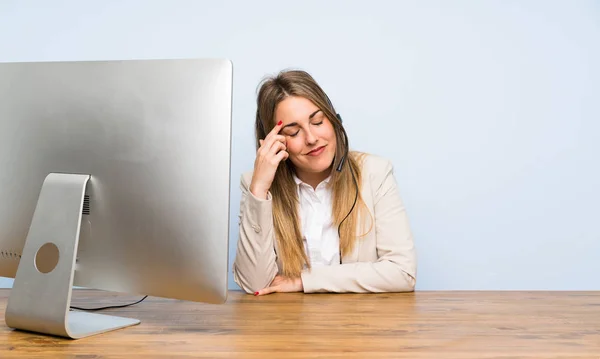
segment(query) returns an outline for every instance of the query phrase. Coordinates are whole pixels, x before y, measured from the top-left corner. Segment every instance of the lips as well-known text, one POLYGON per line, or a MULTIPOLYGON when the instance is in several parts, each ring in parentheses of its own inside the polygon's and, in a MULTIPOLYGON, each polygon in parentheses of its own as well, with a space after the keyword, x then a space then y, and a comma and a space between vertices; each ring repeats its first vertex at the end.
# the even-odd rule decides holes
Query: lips
POLYGON ((312 156, 316 156, 320 155, 323 151, 325 147, 326 146, 321 146, 307 153, 307 155, 312 156))

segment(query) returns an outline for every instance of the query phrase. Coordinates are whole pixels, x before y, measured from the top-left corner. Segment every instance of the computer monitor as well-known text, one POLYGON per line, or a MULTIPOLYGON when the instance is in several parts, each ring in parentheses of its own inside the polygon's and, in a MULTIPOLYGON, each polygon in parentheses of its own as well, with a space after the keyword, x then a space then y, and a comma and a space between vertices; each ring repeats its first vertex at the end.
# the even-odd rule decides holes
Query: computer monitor
POLYGON ((72 286, 221 304, 227 297, 232 90, 232 63, 221 59, 181 59, 177 60, 150 60, 0 63, 0 276, 14 278, 5 316, 7 327, 72 338, 79 338, 139 323, 139 320, 69 310, 72 286))

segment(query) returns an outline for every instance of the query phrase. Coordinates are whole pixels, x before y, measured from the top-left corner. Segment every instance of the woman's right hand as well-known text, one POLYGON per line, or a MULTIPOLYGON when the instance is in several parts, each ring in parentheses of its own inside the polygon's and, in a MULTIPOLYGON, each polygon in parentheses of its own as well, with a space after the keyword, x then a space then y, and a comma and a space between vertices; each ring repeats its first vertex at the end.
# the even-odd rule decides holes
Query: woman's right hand
POLYGON ((260 140, 260 147, 257 152, 252 180, 249 188, 253 195, 262 199, 267 199, 267 194, 270 189, 272 183, 277 169, 280 162, 288 158, 289 154, 286 150, 286 137, 278 134, 283 126, 281 120, 279 122, 269 133, 264 140, 260 140))

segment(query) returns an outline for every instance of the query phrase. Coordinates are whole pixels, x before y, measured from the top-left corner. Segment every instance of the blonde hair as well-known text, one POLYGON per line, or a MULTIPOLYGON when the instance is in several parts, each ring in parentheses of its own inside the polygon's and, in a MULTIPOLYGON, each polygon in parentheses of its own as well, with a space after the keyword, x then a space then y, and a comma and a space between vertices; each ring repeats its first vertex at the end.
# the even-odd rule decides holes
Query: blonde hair
MULTIPOLYGON (((275 125, 274 119, 276 106, 288 96, 296 96, 306 98, 318 107, 331 122, 336 135, 336 150, 332 167, 339 162, 340 158, 346 154, 345 134, 340 120, 336 115, 327 96, 311 75, 303 71, 289 70, 267 78, 261 82, 257 98, 257 106, 255 127, 256 133, 256 148, 260 148, 260 142, 275 125)), ((297 186, 293 177, 294 167, 291 161, 282 161, 279 165, 270 189, 273 203, 273 220, 275 235, 279 251, 277 254, 282 264, 281 273, 288 277, 299 277, 304 265, 310 268, 310 263, 305 252, 298 213, 297 186)), ((364 153, 350 152, 340 172, 333 170, 331 179, 333 203, 332 213, 333 223, 337 227, 343 221, 339 229, 341 256, 351 253, 357 239, 365 234, 357 235, 358 218, 366 218, 363 214, 368 211, 360 194, 360 186, 362 181, 361 166, 364 159, 364 153), (358 193, 354 210, 348 215, 354 203, 356 189, 358 193), (351 169, 354 173, 354 180, 352 176, 351 169)), ((371 227, 367 233, 372 229, 372 215, 369 213, 371 220, 371 227)))

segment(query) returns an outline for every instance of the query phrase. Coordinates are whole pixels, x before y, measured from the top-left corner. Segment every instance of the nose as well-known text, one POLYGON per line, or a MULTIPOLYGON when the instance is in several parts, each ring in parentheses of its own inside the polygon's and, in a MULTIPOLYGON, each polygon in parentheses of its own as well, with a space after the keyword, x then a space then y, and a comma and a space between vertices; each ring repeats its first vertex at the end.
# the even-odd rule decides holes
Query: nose
POLYGON ((305 141, 306 145, 312 145, 316 143, 317 142, 317 138, 313 133, 312 135, 312 131, 310 129, 306 131, 305 141))

